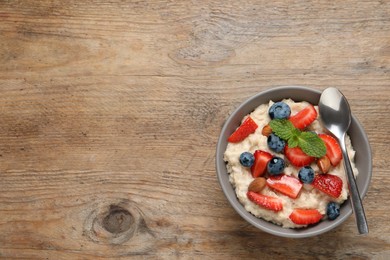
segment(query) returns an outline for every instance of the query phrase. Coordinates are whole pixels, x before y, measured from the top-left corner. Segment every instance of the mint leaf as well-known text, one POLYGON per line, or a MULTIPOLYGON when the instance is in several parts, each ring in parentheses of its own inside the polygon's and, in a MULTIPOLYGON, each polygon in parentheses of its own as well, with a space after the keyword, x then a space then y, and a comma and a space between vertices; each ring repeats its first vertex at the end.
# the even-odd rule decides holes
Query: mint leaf
POLYGON ((288 140, 288 146, 291 148, 297 147, 299 143, 299 139, 298 136, 294 136, 289 139, 288 140))
POLYGON ((316 134, 312 132, 302 132, 298 137, 298 144, 302 151, 308 155, 311 156, 319 158, 320 157, 325 156, 326 152, 326 148, 325 144, 321 138, 316 134))
POLYGON ((269 123, 272 130, 276 135, 285 140, 289 140, 291 138, 296 135, 296 130, 294 126, 289 120, 283 119, 273 119, 269 123))

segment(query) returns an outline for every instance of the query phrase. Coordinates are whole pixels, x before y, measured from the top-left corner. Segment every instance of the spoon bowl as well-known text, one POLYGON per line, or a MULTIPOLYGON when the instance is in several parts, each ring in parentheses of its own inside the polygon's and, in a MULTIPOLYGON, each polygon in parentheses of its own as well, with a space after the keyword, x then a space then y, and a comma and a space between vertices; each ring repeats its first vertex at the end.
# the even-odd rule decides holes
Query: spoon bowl
POLYGON ((322 120, 323 125, 334 135, 337 137, 341 137, 349 129, 351 122, 351 111, 348 103, 346 99, 338 89, 330 87, 324 90, 320 98, 319 110, 322 120))
POLYGON ((348 185, 350 193, 350 199, 355 216, 359 233, 364 234, 368 234, 368 226, 361 198, 354 176, 352 168, 345 145, 345 135, 351 124, 351 111, 348 102, 343 94, 336 88, 331 87, 324 90, 320 97, 319 105, 319 111, 323 125, 337 138, 341 148, 344 162, 344 165, 348 181, 348 185))

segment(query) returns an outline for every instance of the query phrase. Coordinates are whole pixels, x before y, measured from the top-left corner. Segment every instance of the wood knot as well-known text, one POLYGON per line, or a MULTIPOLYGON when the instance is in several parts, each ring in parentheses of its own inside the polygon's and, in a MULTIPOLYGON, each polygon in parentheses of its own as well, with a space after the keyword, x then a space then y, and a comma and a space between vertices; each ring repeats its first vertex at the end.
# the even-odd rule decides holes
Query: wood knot
POLYGON ((99 201, 92 204, 92 210, 87 217, 84 223, 83 231, 83 235, 88 237, 92 241, 99 244, 122 244, 139 235, 138 238, 145 236, 145 234, 150 237, 155 237, 146 224, 141 211, 137 205, 129 200, 125 199, 111 199, 111 201, 99 201))
POLYGON ((103 228, 107 230, 108 232, 112 233, 116 233, 116 234, 124 232, 130 229, 134 221, 133 217, 128 210, 125 209, 116 205, 111 205, 108 214, 103 220, 103 228))

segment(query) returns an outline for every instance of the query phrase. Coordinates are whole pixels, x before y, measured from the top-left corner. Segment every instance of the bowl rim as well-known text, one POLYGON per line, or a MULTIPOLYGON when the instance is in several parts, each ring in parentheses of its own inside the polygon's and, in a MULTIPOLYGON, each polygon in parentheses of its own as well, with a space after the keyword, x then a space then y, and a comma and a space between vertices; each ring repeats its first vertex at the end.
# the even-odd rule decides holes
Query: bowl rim
MULTIPOLYGON (((345 214, 341 214, 339 218, 330 222, 323 228, 319 230, 312 230, 308 227, 303 229, 288 229, 269 222, 263 219, 256 217, 246 210, 237 198, 235 191, 229 180, 229 176, 227 172, 226 165, 223 159, 223 155, 226 149, 227 143, 226 138, 223 134, 226 132, 230 122, 235 118, 238 113, 250 103, 258 99, 262 96, 280 91, 289 91, 293 90, 302 91, 307 91, 319 97, 322 91, 304 86, 290 85, 283 86, 278 86, 270 87, 248 98, 237 107, 228 117, 224 123, 217 142, 215 162, 218 180, 225 196, 231 205, 239 215, 251 224, 261 230, 273 235, 291 238, 301 238, 310 237, 322 234, 342 224, 352 213, 352 208, 348 199, 342 204, 350 204, 342 206, 347 208, 345 214), (227 179, 229 185, 225 184, 227 179), (270 223, 273 226, 267 227, 270 223), (226 141, 226 146, 222 145, 226 141), (263 224, 268 223, 267 226, 263 224)), ((367 135, 358 119, 352 114, 352 122, 357 129, 357 131, 361 133, 364 143, 367 147, 367 153, 368 157, 366 158, 368 165, 367 179, 364 183, 363 187, 360 191, 361 198, 364 198, 371 182, 372 174, 372 152, 367 135)), ((287 92, 285 96, 281 95, 280 99, 289 98, 287 92)), ((258 104, 254 109, 258 106, 262 104, 258 104)), ((347 131, 349 132, 351 128, 347 131)))

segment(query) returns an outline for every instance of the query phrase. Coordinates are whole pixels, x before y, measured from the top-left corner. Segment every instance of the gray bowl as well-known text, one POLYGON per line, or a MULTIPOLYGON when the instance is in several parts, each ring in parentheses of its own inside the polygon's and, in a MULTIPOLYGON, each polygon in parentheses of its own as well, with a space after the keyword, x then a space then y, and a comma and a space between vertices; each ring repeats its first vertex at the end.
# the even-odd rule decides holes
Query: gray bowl
MULTIPOLYGON (((335 228, 345 221, 352 213, 352 209, 349 199, 342 204, 339 217, 334 221, 325 220, 315 225, 300 229, 287 229, 258 218, 247 211, 238 200, 234 190, 230 182, 223 156, 227 146, 227 139, 240 124, 243 117, 251 112, 261 104, 265 104, 272 100, 276 102, 289 97, 295 101, 307 101, 315 105, 319 102, 321 91, 299 86, 283 86, 269 89, 255 95, 244 102, 228 117, 223 127, 217 144, 216 157, 216 167, 218 179, 225 195, 232 206, 245 220, 261 230, 274 235, 283 237, 296 238, 310 237, 324 233, 335 228)), ((357 184, 362 198, 364 197, 368 189, 372 174, 372 162, 371 151, 368 139, 363 128, 356 118, 352 116, 351 126, 348 133, 351 138, 352 144, 356 151, 355 162, 356 166, 359 171, 357 179, 357 184)))

